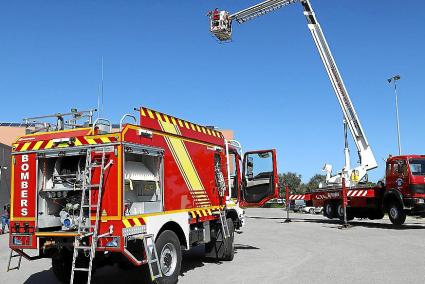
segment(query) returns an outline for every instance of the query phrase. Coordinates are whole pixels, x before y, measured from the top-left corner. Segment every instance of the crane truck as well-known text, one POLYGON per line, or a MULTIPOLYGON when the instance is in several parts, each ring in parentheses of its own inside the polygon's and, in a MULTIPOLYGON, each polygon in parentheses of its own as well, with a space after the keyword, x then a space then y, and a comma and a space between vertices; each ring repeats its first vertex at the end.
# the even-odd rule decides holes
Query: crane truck
POLYGON ((25 119, 28 126, 27 133, 14 143, 12 156, 11 193, 10 252, 8 270, 19 269, 22 257, 30 260, 52 258, 52 269, 57 278, 63 282, 80 281, 90 283, 93 269, 103 265, 117 263, 125 267, 148 265, 152 281, 159 283, 176 283, 179 276, 182 259, 181 251, 200 245, 205 245, 206 255, 221 260, 232 261, 234 254, 234 231, 244 225, 244 206, 260 206, 278 195, 278 184, 275 149, 242 153, 241 144, 234 140, 227 140, 217 129, 200 125, 141 106, 138 110, 140 124, 134 115, 126 114, 122 117, 119 127, 113 128, 109 120, 99 118, 93 119, 94 110, 65 113, 25 119), (131 117, 135 123, 123 123, 131 117))
POLYGON ((234 20, 241 24, 270 12, 296 3, 300 3, 310 31, 335 93, 343 114, 344 122, 345 150, 344 148, 345 164, 342 171, 332 175, 332 165, 327 164, 322 168, 326 173, 326 182, 324 186, 306 195, 291 195, 291 200, 300 199, 307 200, 315 206, 324 206, 324 215, 330 218, 343 218, 344 214, 343 193, 343 184, 348 189, 346 214, 349 220, 355 217, 375 219, 382 219, 385 212, 388 212, 391 222, 397 225, 403 224, 408 214, 415 215, 425 215, 425 155, 409 155, 389 157, 386 162, 386 175, 384 180, 378 183, 378 186, 367 186, 368 171, 374 169, 378 166, 371 147, 368 142, 359 118, 349 95, 321 27, 311 4, 310 0, 268 0, 232 14, 226 11, 216 9, 209 13, 210 23, 210 31, 220 42, 226 42, 232 40, 232 24, 234 20), (351 169, 350 156, 347 138, 348 128, 354 140, 359 158, 359 165, 351 169))

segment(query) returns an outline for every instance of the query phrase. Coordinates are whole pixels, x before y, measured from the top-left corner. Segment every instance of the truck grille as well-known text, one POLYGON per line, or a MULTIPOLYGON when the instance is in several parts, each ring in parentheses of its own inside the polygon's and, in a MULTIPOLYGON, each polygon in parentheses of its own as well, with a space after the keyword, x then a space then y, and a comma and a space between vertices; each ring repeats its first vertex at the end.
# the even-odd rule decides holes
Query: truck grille
POLYGON ((414 184, 410 185, 410 188, 413 193, 418 193, 422 194, 425 193, 425 184, 414 184))

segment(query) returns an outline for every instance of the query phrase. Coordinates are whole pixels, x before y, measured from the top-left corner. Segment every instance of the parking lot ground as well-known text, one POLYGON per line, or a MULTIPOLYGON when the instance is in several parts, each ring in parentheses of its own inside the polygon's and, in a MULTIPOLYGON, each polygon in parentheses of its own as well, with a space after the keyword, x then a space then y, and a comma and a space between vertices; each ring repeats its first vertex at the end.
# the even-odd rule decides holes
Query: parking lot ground
MULTIPOLYGON (((341 230, 338 220, 329 220, 319 215, 301 214, 291 214, 292 223, 284 223, 285 212, 281 209, 247 209, 247 224, 241 233, 235 235, 236 254, 233 262, 218 262, 202 258, 203 252, 201 247, 184 254, 180 283, 250 283, 425 283, 425 220, 412 218, 408 218, 405 225, 395 229, 387 219, 374 221, 366 220, 354 220, 350 229, 341 230)), ((50 260, 40 260, 33 262, 23 261, 20 271, 5 272, 8 253, 6 236, 0 236, 0 278, 2 283, 57 283, 50 268, 50 260)), ((141 283, 139 270, 124 271, 111 266, 96 270, 93 283, 141 283)))

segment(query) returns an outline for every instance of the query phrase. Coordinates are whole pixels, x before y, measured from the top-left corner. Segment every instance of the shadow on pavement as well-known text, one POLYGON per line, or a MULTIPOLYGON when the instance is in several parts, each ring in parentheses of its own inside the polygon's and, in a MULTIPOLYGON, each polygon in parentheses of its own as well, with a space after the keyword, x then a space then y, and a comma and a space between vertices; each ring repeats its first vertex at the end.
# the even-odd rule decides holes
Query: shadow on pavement
MULTIPOLYGON (((400 226, 392 225, 394 224, 383 223, 375 222, 371 222, 366 219, 368 221, 364 221, 361 219, 356 219, 358 220, 348 222, 353 227, 357 227, 374 228, 381 229, 400 230, 423 229, 425 229, 425 223, 417 223, 411 222, 400 226)), ((305 222, 310 223, 329 224, 336 225, 335 228, 342 225, 341 221, 335 219, 333 220, 329 219, 303 218, 290 218, 292 222, 298 223, 305 222)), ((282 220, 281 223, 285 223, 285 217, 269 217, 249 216, 248 219, 276 220, 282 220)))
MULTIPOLYGON (((183 258, 180 276, 184 276, 187 272, 203 266, 207 263, 220 265, 224 262, 209 258, 205 257, 205 246, 198 246, 188 251, 183 253, 183 258)), ((235 254, 237 254, 239 250, 257 250, 260 248, 249 245, 241 244, 235 244, 235 254)))
MULTIPOLYGON (((410 223, 400 226, 392 225, 394 224, 383 223, 375 222, 357 220, 348 222, 352 227, 375 228, 379 229, 402 230, 421 229, 425 229, 425 223, 410 223)), ((319 219, 297 218, 290 218, 294 222, 305 222, 309 223, 330 224, 335 225, 338 227, 343 224, 338 220, 323 219, 319 219)))
POLYGON ((44 270, 33 274, 24 282, 25 284, 38 283, 47 283, 51 284, 60 283, 55 277, 52 270, 50 269, 48 270, 44 270))

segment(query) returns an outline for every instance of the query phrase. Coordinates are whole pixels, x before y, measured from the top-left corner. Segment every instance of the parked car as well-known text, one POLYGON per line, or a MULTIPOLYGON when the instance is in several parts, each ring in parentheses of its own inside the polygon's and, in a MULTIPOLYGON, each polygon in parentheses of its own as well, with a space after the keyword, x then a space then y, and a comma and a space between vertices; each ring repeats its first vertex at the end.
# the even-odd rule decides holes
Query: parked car
POLYGON ((292 200, 290 203, 290 209, 294 212, 300 212, 306 205, 304 200, 292 200))
POLYGON ((302 208, 301 212, 306 213, 315 214, 319 214, 323 213, 323 207, 317 207, 307 206, 302 208))

